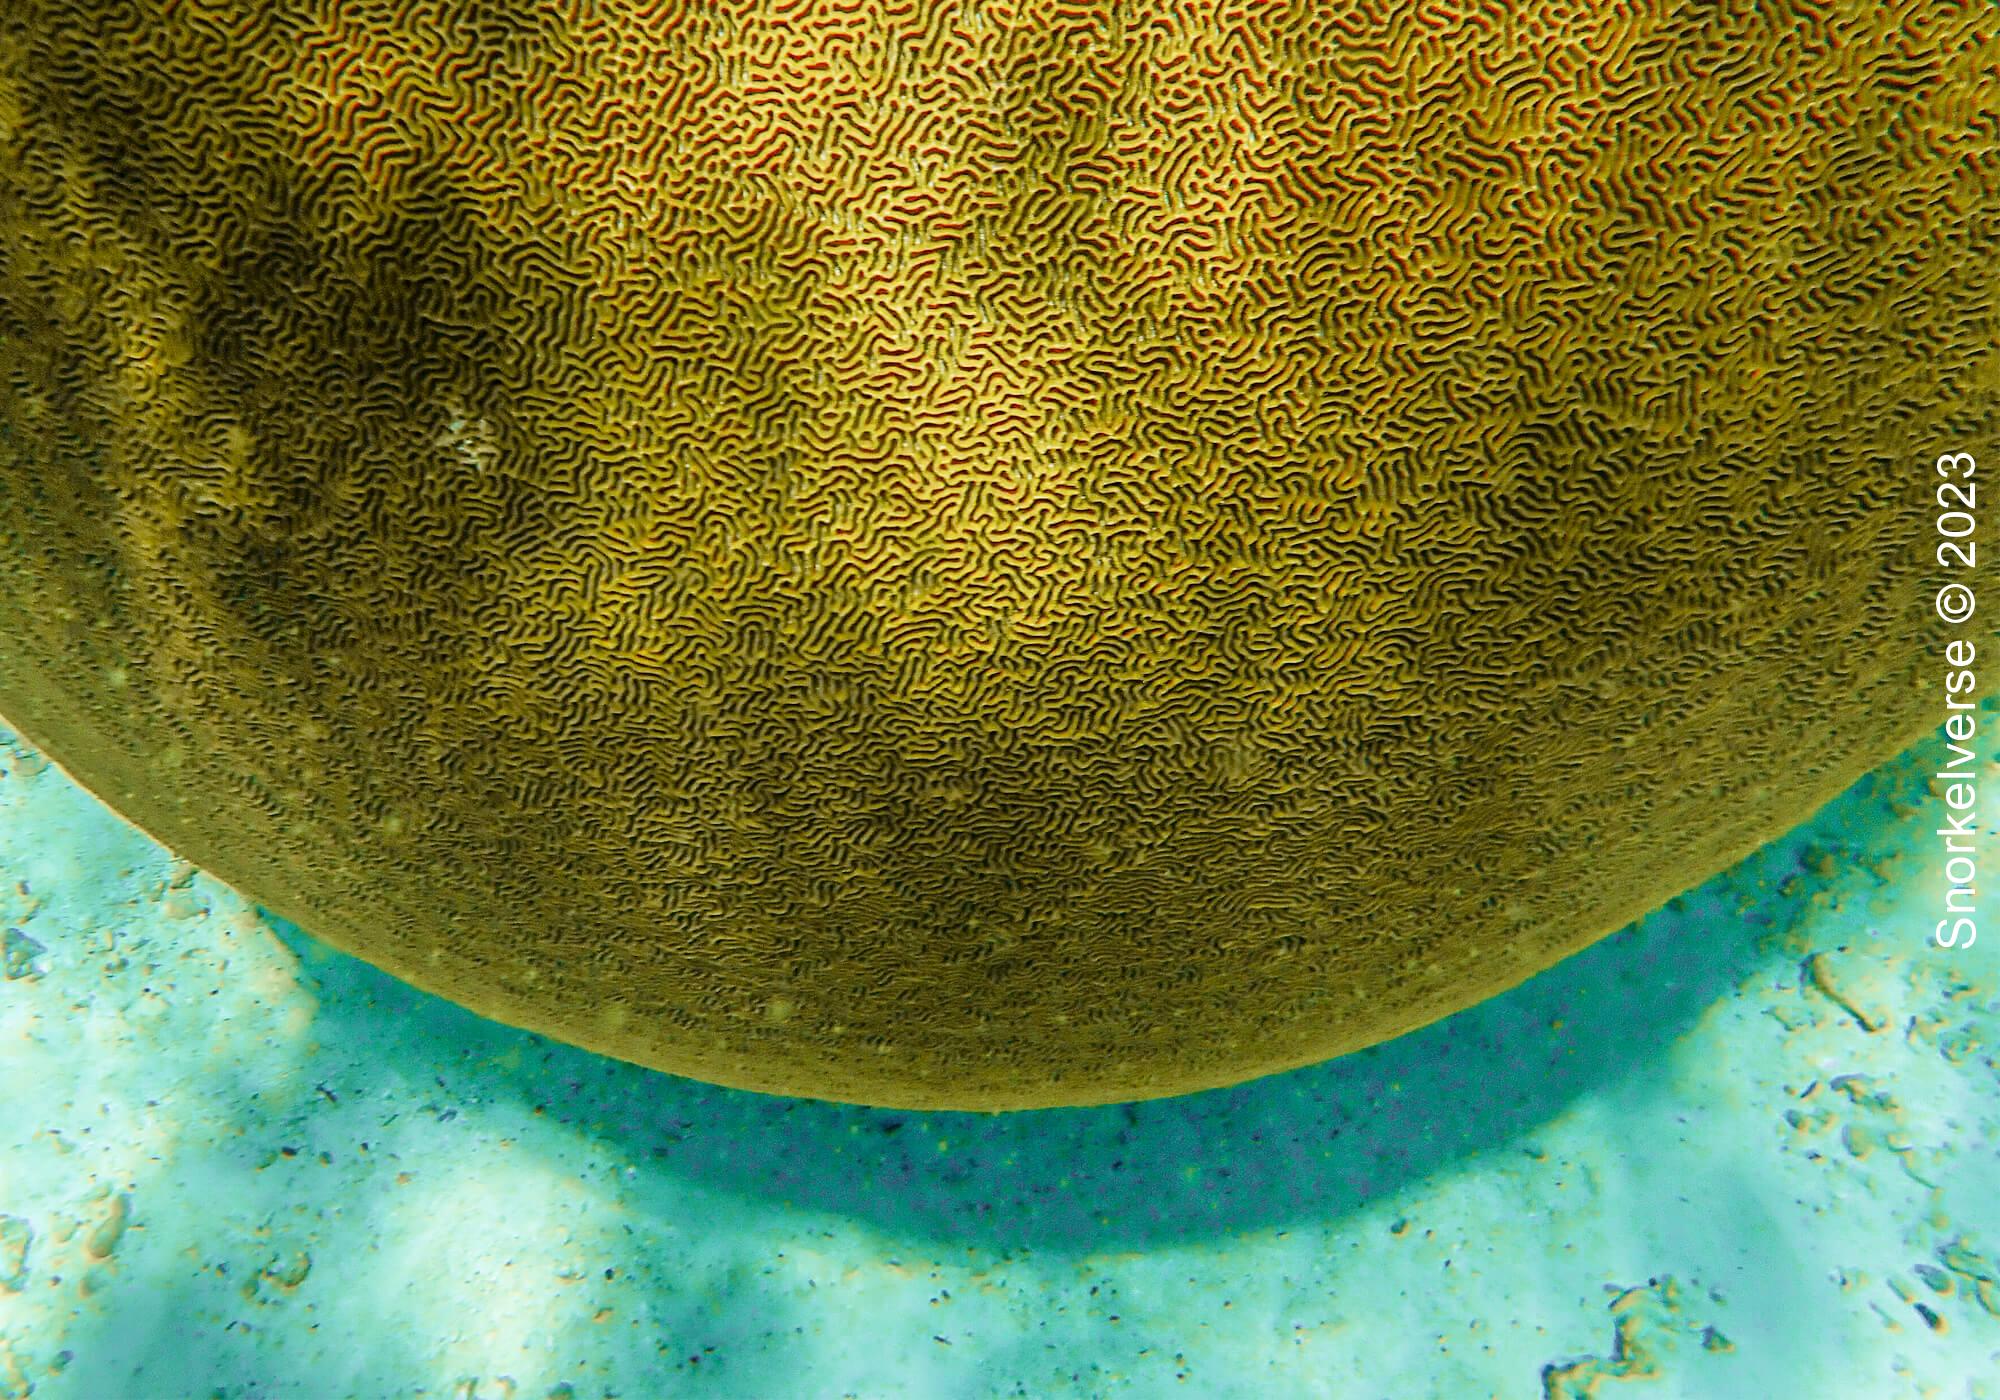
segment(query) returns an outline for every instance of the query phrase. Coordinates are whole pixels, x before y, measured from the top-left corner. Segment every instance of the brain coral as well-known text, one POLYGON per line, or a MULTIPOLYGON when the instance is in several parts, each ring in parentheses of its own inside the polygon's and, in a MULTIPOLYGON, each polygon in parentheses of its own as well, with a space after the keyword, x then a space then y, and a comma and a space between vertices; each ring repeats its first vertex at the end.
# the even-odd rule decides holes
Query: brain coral
POLYGON ((996 1108, 1112 1101, 1216 1086, 1363 1047, 1515 984, 1773 836, 1942 718, 1929 499, 1935 453, 1989 447, 2000 415, 1996 40, 1989 6, 1945 3, 905 3, 700 4, 12 0, 0 41, 0 712, 133 821, 275 910, 402 977, 492 1016, 620 1057, 735 1086, 894 1105, 996 1108))

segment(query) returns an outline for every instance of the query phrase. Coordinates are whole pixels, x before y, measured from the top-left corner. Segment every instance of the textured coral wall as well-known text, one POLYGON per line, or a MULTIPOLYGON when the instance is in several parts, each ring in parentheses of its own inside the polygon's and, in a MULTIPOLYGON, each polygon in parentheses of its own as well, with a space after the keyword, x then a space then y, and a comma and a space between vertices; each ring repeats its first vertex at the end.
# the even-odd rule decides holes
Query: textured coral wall
POLYGON ((20 620, 0 646, 0 711, 167 844, 326 938, 494 1017, 726 1084, 885 1103, 990 1107, 1142 1097, 1222 1083, 1364 1046, 1518 981, 1751 849, 1936 723, 1925 465, 1998 421, 1995 21, 1979 5, 1008 6, 190 5, 121 9, 28 0, 0 19, 0 595, 20 620))

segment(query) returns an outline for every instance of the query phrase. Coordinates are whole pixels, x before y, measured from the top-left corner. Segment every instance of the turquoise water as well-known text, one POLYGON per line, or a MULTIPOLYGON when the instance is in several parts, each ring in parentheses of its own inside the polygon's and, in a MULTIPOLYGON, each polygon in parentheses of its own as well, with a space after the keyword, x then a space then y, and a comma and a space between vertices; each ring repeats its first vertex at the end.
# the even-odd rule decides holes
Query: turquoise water
MULTIPOLYGON (((2000 900, 1981 901, 1987 932, 1970 950, 1931 945, 1944 885, 1934 741, 1870 776, 1785 840, 1510 993, 1383 1047, 1232 1089, 1129 1105, 997 1115, 876 1110, 720 1089, 614 1062, 478 1019, 318 944, 136 834, 12 734, 0 734, 0 922, 0 1397, 477 1397, 826 1396, 1623 1397, 2000 1397, 2000 900)), ((2000 763, 1981 751, 1981 859, 1991 867, 2000 763)))

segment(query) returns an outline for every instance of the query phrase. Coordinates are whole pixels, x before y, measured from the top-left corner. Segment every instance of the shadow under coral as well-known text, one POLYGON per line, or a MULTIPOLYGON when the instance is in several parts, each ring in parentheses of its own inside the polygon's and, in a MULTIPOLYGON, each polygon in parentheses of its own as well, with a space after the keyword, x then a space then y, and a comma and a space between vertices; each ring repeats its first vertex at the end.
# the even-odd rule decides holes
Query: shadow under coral
MULTIPOLYGON (((1719 878, 1505 993, 1396 1040, 1314 1066, 1194 1095, 1125 1104, 996 1114, 894 1110, 773 1096, 712 1086, 616 1061, 485 1020, 326 947, 268 911, 260 911, 301 960, 302 976, 319 1000, 317 1039, 338 1057, 341 1047, 437 1082, 440 1115, 454 1096, 492 1107, 513 1100, 520 1111, 594 1140, 606 1159, 649 1164, 647 1173, 777 1205, 832 1213, 896 1237, 997 1250, 1140 1250, 1150 1246, 1337 1216, 1477 1154, 1520 1145, 1576 1099, 1615 1088, 1659 1061, 1674 1038, 1772 956, 1758 946, 1777 913, 1724 907, 1730 888, 1719 878)), ((1761 866, 1769 886, 1800 869, 1809 826, 1755 854, 1736 869, 1739 881, 1761 866)))

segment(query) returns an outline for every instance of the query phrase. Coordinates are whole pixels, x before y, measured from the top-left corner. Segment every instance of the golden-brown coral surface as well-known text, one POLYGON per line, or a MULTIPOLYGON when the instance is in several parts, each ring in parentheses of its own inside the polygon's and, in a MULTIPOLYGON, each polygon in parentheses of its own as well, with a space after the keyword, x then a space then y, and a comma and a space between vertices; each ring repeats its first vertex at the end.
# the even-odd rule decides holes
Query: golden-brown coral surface
POLYGON ((1928 462, 1998 423, 1995 18, 1981 4, 956 4, 12 3, 0 17, 0 601, 0 710, 90 787, 174 848, 333 942, 474 1009, 615 1055, 734 1085, 888 1104, 979 1107, 1098 1102, 1214 1086, 1368 1045, 1499 990, 1610 930, 1779 831, 1940 719, 1928 462))

